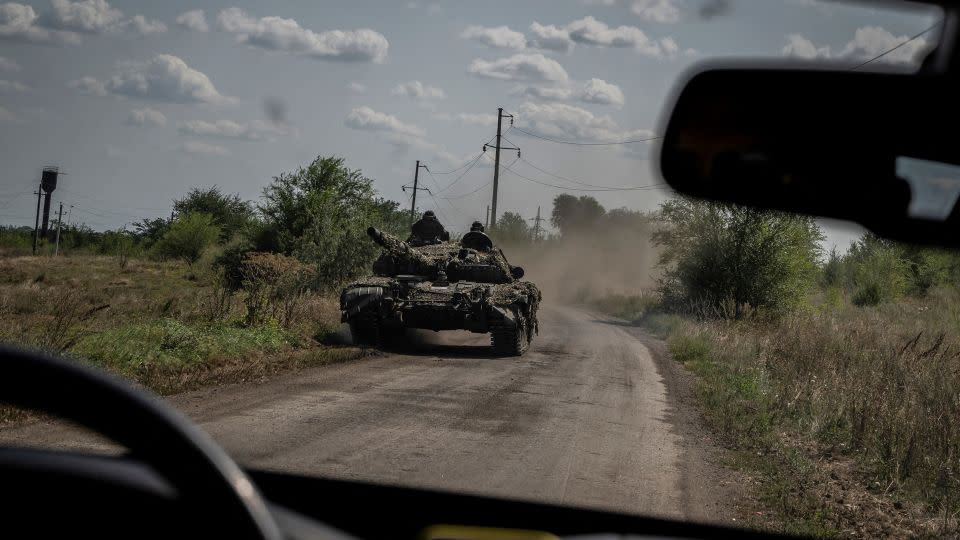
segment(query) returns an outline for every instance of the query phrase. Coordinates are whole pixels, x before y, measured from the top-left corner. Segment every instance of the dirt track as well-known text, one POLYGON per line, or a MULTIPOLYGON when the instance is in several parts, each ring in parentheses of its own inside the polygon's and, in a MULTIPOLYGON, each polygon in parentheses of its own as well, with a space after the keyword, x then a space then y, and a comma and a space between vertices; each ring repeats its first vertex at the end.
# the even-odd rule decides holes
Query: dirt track
MULTIPOLYGON (((567 308, 545 307, 541 316, 541 334, 523 358, 490 358, 486 337, 462 334, 437 346, 431 333, 406 354, 377 356, 360 361, 287 374, 262 384, 232 385, 173 396, 172 403, 197 421, 242 464, 276 470, 454 490, 705 521, 727 521, 729 512, 723 472, 714 463, 712 451, 690 412, 677 409, 675 368, 656 360, 632 329, 595 319, 591 314, 567 308)), ((76 432, 38 423, 4 431, 0 441, 76 447, 76 432)))

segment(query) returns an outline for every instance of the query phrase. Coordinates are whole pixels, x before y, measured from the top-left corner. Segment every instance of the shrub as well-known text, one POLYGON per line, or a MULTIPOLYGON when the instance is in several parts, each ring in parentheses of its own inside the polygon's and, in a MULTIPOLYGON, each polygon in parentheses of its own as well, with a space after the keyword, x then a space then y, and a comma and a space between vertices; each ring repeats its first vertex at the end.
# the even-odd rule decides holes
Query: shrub
POLYGON ((812 218, 759 210, 739 206, 697 201, 690 199, 672 199, 661 206, 662 228, 653 234, 653 241, 663 248, 659 265, 665 270, 659 284, 665 308, 677 311, 697 310, 702 314, 727 316, 739 319, 750 312, 750 308, 759 308, 769 312, 782 312, 799 305, 814 282, 823 234, 812 218))
POLYGON ((202 213, 190 213, 179 217, 170 224, 169 228, 154 248, 155 253, 162 257, 181 259, 191 266, 201 257, 206 249, 215 243, 220 233, 219 228, 214 224, 212 216, 202 213))
POLYGON ((407 226, 408 218, 399 208, 397 202, 380 199, 372 186, 372 181, 357 170, 347 169, 342 158, 320 157, 304 168, 277 176, 264 191, 264 202, 258 207, 264 218, 264 223, 250 239, 253 249, 259 251, 273 251, 294 257, 311 266, 315 271, 313 288, 330 290, 354 276, 368 270, 369 266, 380 250, 366 235, 367 227, 374 225, 390 232, 399 232, 407 226))
POLYGON ((853 292, 852 301, 855 305, 870 306, 900 298, 908 290, 909 268, 907 263, 901 256, 901 250, 898 245, 871 235, 867 235, 851 247, 849 258, 851 265, 853 292))
POLYGON ((184 197, 173 202, 173 208, 175 216, 182 216, 194 213, 201 213, 210 215, 214 224, 219 227, 220 240, 225 241, 244 231, 255 219, 252 204, 241 199, 238 194, 224 194, 217 185, 209 188, 194 188, 184 197))
POLYGON ((248 325, 257 325, 269 320, 274 320, 285 326, 291 324, 297 308, 307 291, 314 275, 313 270, 294 258, 272 253, 249 253, 244 258, 241 268, 243 288, 247 294, 245 302, 247 310, 246 321, 248 325))

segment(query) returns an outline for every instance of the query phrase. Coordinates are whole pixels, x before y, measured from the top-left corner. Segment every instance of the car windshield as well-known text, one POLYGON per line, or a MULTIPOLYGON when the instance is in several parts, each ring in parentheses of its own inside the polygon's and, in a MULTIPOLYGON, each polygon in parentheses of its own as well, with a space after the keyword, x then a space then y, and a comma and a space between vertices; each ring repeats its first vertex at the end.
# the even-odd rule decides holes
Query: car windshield
MULTIPOLYGON (((673 91, 692 65, 710 59, 754 58, 862 71, 915 71, 938 41, 942 11, 922 4, 725 0, 412 1, 148 2, 117 0, 19 0, 0 6, 0 342, 52 352, 113 373, 159 395, 195 422, 244 467, 462 492, 773 531, 866 537, 957 535, 960 509, 960 377, 958 319, 960 257, 953 252, 890 242, 849 224, 688 199, 671 192, 660 176, 655 152, 673 91)), ((0 444, 113 452, 112 444, 35 412, 0 406, 0 444)), ((938 164, 906 163, 929 197, 913 202, 916 213, 944 214, 953 206, 938 190, 957 173, 938 164)))

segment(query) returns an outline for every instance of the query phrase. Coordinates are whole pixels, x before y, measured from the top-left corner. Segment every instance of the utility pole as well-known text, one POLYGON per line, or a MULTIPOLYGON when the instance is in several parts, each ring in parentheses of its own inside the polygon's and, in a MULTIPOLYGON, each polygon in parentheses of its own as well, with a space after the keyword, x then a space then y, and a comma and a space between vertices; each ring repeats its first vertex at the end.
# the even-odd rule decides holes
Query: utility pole
POLYGON ((55 251, 54 256, 58 256, 59 247, 59 243, 62 226, 63 214, 63 205, 62 200, 59 204, 58 220, 55 244, 55 251))
MULTIPOLYGON (((429 194, 430 190, 427 188, 418 187, 418 177, 420 168, 427 168, 426 164, 421 165, 420 159, 416 161, 415 175, 412 190, 413 190, 410 217, 411 223, 415 222, 416 218, 415 214, 416 212, 416 198, 418 190, 426 190, 429 194)), ((411 186, 402 186, 402 191, 406 191, 411 186)))
POLYGON ((487 205, 486 210, 485 225, 485 229, 490 227, 489 226, 490 210, 490 205, 487 205))
POLYGON ((534 221, 534 230, 533 239, 535 242, 540 240, 540 233, 541 229, 540 224, 542 220, 541 215, 541 208, 542 207, 538 206, 537 214, 535 218, 531 218, 532 221, 534 221))
MULTIPOLYGON (((501 106, 498 110, 496 141, 495 152, 495 162, 493 182, 493 190, 491 210, 488 226, 492 231, 496 226, 496 219, 498 192, 500 161, 500 149, 511 150, 517 150, 519 158, 520 154, 520 149, 515 147, 502 147, 501 143, 502 131, 502 118, 511 118, 511 126, 513 121, 513 115, 503 113, 503 109, 501 106)), ((484 153, 489 146, 485 144, 483 148, 484 153)))

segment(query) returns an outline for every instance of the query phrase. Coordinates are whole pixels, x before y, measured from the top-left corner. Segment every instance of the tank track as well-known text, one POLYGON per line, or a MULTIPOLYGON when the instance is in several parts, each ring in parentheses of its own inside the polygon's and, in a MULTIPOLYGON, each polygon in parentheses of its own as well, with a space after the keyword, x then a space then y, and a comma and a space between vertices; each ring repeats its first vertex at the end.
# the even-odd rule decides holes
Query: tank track
POLYGON ((386 328, 382 325, 378 316, 359 316, 349 323, 353 344, 362 347, 371 347, 388 348, 396 346, 403 334, 403 329, 386 328))
POLYGON ((496 355, 501 356, 520 356, 527 350, 530 340, 529 322, 526 317, 521 316, 517 318, 518 324, 514 326, 503 324, 499 324, 491 325, 491 345, 496 355))

